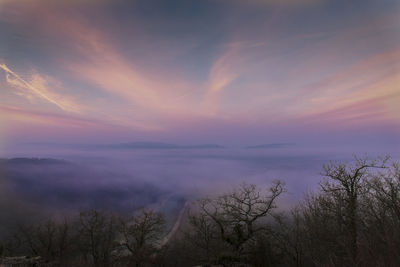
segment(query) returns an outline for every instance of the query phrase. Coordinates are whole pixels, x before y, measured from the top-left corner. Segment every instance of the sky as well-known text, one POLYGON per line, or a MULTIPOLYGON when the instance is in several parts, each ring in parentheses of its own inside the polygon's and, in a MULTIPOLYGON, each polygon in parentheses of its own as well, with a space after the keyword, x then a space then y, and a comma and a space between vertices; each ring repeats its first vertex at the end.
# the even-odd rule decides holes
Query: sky
POLYGON ((136 141, 157 141, 185 144, 217 143, 224 145, 251 145, 282 142, 316 144, 345 144, 400 146, 400 1, 394 0, 126 0, 0 0, 0 148, 22 143, 37 142, 72 143, 116 143, 136 141))

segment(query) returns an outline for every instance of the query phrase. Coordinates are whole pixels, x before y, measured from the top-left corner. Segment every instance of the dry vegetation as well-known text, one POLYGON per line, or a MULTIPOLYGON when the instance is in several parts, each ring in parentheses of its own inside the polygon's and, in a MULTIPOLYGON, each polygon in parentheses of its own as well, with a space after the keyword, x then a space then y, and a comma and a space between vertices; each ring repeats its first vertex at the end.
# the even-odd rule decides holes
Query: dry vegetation
POLYGON ((199 199, 187 214, 187 224, 183 224, 177 234, 168 243, 161 245, 161 239, 165 236, 163 215, 151 210, 143 210, 128 218, 123 218, 103 211, 93 210, 82 212, 78 217, 65 220, 50 220, 37 225, 21 225, 0 244, 0 253, 3 257, 27 255, 32 257, 37 256, 55 266, 184 266, 207 265, 238 266, 400 266, 400 166, 386 158, 371 159, 364 157, 347 164, 334 162, 323 166, 323 178, 319 191, 309 195, 290 211, 282 212, 277 211, 276 201, 285 191, 284 183, 277 181, 267 190, 263 190, 254 185, 244 183, 235 190, 216 197, 199 199))

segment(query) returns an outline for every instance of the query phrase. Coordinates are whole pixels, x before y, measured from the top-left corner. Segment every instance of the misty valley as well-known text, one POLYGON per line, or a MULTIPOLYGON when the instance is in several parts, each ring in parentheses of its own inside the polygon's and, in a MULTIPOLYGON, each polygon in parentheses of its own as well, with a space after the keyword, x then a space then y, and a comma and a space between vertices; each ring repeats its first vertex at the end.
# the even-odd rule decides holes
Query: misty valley
MULTIPOLYGON (((350 227, 347 215, 335 213, 346 206, 346 183, 341 182, 341 177, 356 175, 358 180, 354 184, 359 204, 354 223, 373 219, 370 214, 364 214, 364 206, 383 204, 382 193, 391 193, 400 202, 400 179, 395 159, 399 156, 394 150, 391 159, 364 155, 354 157, 351 153, 331 149, 329 153, 294 145, 264 145, 241 148, 160 146, 160 143, 141 143, 132 147, 110 146, 74 147, 67 149, 61 145, 41 151, 43 157, 12 157, 0 160, 0 208, 3 212, 0 221, 0 247, 6 264, 38 264, 42 266, 167 266, 193 266, 200 264, 210 264, 226 266, 320 266, 328 259, 343 267, 369 259, 363 252, 347 251, 348 245, 339 240, 354 232, 350 229, 339 230, 335 227, 350 227), (385 184, 373 184, 378 174, 384 177, 385 184), (367 190, 377 190, 374 196, 363 193, 367 190), (344 186, 343 197, 335 192, 344 186), (88 234, 97 236, 95 240, 84 238, 88 234), (320 235, 327 235, 328 241, 319 240, 320 235), (345 216, 339 221, 335 221, 332 216, 345 216), (329 220, 328 224, 319 225, 319 220, 329 220), (331 247, 332 243, 339 242, 336 248, 331 247), (347 255, 337 258, 338 252, 347 255), (144 243, 137 243, 140 235, 144 243), (327 257, 325 249, 332 250, 327 257), (335 211, 337 204, 344 206, 335 211), (388 191, 388 186, 396 191, 388 191)), ((389 265, 398 261, 388 253, 389 265)), ((384 212, 378 205, 373 212, 384 212)), ((391 215, 386 215, 381 220, 392 219, 391 215)))
POLYGON ((400 0, 0 0, 0 267, 400 267, 400 0))

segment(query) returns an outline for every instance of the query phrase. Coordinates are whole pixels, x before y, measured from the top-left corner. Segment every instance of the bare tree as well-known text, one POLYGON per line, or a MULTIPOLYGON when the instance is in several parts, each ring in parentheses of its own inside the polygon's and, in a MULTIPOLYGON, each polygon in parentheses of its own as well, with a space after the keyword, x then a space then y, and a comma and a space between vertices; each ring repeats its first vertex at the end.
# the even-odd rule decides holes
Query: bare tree
POLYGON ((17 232, 13 235, 14 243, 19 243, 27 249, 26 252, 30 255, 39 256, 48 261, 65 262, 70 252, 71 244, 71 236, 70 227, 66 220, 64 222, 58 223, 49 219, 46 222, 34 225, 20 225, 17 232))
POLYGON ((131 217, 126 220, 121 219, 119 225, 119 232, 121 233, 122 237, 121 245, 124 250, 128 251, 130 264, 134 264, 135 266, 139 266, 147 260, 149 260, 152 255, 157 249, 157 244, 160 240, 165 224, 164 218, 162 214, 149 209, 142 209, 138 215, 131 217))
POLYGON ((214 225, 220 239, 231 247, 236 257, 240 257, 244 247, 249 241, 253 239, 255 235, 265 229, 264 225, 260 223, 262 219, 271 214, 272 210, 276 207, 276 200, 284 191, 284 186, 280 181, 276 181, 269 190, 269 193, 265 193, 254 185, 243 183, 237 190, 220 196, 216 198, 206 198, 199 201, 199 219, 195 220, 192 219, 192 226, 203 232, 208 230, 210 226, 204 225, 205 219, 210 220, 214 225))
POLYGON ((94 209, 80 213, 79 220, 79 238, 81 249, 87 261, 89 256, 95 266, 111 266, 112 260, 112 254, 116 247, 116 223, 117 221, 114 215, 103 211, 99 211, 94 209))
POLYGON ((346 240, 349 255, 353 264, 357 264, 358 246, 358 226, 360 222, 359 215, 359 199, 361 195, 365 193, 367 179, 371 177, 370 169, 379 169, 386 168, 386 164, 390 157, 374 159, 355 157, 355 164, 349 164, 333 162, 323 166, 323 175, 327 178, 324 182, 320 184, 322 190, 326 195, 324 201, 327 198, 332 200, 336 203, 340 203, 341 204, 336 206, 339 213, 340 219, 343 223, 344 228, 348 235, 347 242, 346 240))
POLYGON ((204 214, 189 214, 188 219, 191 227, 184 232, 184 239, 189 243, 187 244, 192 246, 196 253, 192 253, 194 258, 200 263, 212 263, 216 261, 218 253, 222 248, 225 244, 221 240, 218 234, 218 230, 213 220, 208 216, 204 214))
POLYGON ((297 206, 292 209, 290 213, 286 214, 281 214, 281 216, 276 216, 277 228, 273 235, 276 241, 275 244, 285 256, 281 258, 285 266, 295 266, 297 267, 306 266, 304 262, 304 255, 305 251, 304 240, 310 237, 305 235, 304 226, 304 221, 300 207, 297 206))
POLYGON ((363 212, 364 216, 363 229, 362 251, 364 251, 363 263, 369 263, 373 261, 377 261, 381 262, 382 266, 400 266, 400 253, 398 248, 400 247, 400 167, 399 163, 393 163, 384 171, 376 173, 368 183, 368 195, 364 198, 363 205, 363 212))

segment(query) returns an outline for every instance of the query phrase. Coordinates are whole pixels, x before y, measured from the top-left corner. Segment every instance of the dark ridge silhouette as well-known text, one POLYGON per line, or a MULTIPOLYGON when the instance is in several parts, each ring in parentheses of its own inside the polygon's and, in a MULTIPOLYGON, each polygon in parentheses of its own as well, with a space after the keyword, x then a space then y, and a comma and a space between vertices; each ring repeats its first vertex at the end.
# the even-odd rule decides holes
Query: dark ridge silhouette
POLYGON ((95 147, 97 148, 110 149, 220 149, 225 148, 225 147, 215 144, 211 144, 189 145, 179 145, 166 143, 156 142, 133 142, 129 143, 114 144, 104 145, 99 145, 95 147))
POLYGON ((295 146, 295 143, 272 143, 270 144, 264 144, 251 146, 245 147, 248 149, 268 149, 283 148, 295 146))
POLYGON ((83 207, 90 208, 105 208, 123 212, 130 209, 150 205, 157 205, 172 194, 151 183, 141 180, 137 180, 129 174, 121 172, 116 173, 96 168, 63 160, 34 158, 13 158, 0 160, 0 170, 3 177, 2 181, 10 187, 15 195, 21 199, 31 204, 40 205, 42 209, 78 210, 83 207))
POLYGON ((148 142, 144 141, 142 142, 133 142, 110 144, 69 144, 47 143, 27 143, 24 145, 31 146, 38 146, 54 148, 80 149, 89 150, 95 150, 102 149, 100 150, 115 149, 222 149, 227 147, 216 144, 209 144, 187 145, 182 145, 174 144, 159 142, 148 142))
POLYGON ((19 158, 3 159, 0 162, 11 164, 22 164, 41 165, 45 164, 48 165, 64 165, 73 164, 65 160, 54 159, 50 158, 21 158, 23 157, 19 158))

